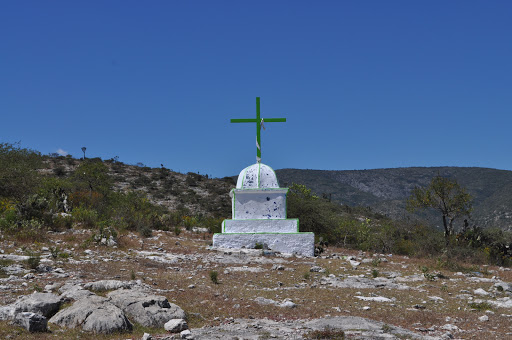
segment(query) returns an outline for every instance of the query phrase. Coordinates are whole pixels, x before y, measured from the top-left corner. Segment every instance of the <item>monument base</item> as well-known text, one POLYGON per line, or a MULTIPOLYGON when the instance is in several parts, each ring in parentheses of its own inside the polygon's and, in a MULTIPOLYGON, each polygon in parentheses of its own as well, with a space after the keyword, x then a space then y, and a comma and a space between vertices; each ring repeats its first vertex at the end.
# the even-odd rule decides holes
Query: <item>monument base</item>
POLYGON ((299 233, 299 223, 298 219, 245 219, 239 220, 227 219, 222 222, 222 233, 299 233))
POLYGON ((213 247, 218 248, 243 248, 254 249, 257 243, 266 246, 271 250, 287 254, 296 254, 310 257, 314 256, 314 233, 301 232, 299 233, 216 233, 213 237, 213 247))

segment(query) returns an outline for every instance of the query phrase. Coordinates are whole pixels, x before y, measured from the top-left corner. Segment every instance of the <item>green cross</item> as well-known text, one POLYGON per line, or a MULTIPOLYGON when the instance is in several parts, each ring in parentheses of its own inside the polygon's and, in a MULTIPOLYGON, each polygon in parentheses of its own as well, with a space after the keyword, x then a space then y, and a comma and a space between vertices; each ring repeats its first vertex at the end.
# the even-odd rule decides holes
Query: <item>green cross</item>
POLYGON ((256 123, 256 136, 257 156, 257 162, 260 163, 261 161, 261 139, 260 135, 261 131, 261 126, 262 128, 264 122, 286 122, 286 118, 260 118, 260 97, 256 97, 256 119, 231 119, 231 123, 256 123))

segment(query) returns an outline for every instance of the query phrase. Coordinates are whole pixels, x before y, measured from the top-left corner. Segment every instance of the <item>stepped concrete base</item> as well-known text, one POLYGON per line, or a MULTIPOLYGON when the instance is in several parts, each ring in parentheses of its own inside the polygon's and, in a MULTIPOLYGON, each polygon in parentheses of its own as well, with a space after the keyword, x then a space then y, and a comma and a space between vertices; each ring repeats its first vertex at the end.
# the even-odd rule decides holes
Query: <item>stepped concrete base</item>
POLYGON ((310 257, 314 256, 314 233, 216 233, 213 237, 213 246, 216 248, 243 248, 254 249, 257 243, 265 245, 271 250, 287 254, 296 254, 310 257))
POLYGON ((299 233, 299 224, 298 219, 251 219, 241 220, 225 219, 222 224, 222 232, 225 233, 299 233))

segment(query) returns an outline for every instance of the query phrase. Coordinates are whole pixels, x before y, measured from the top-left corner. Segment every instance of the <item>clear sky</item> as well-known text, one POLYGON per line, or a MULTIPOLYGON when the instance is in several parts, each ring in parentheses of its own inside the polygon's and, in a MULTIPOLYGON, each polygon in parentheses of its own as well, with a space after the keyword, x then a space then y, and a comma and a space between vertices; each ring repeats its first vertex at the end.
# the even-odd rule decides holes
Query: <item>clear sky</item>
POLYGON ((337 170, 419 166, 478 166, 512 170, 512 137, 512 1, 122 1, 0 1, 0 142, 15 142, 43 153, 66 152, 80 158, 82 146, 87 146, 87 157, 118 158, 124 162, 166 167, 181 172, 193 171, 220 177, 237 174, 243 168, 255 162, 255 124, 230 124, 230 118, 255 118, 255 97, 260 96, 262 117, 287 119, 287 123, 268 123, 262 134, 262 161, 274 168, 333 169, 337 170))

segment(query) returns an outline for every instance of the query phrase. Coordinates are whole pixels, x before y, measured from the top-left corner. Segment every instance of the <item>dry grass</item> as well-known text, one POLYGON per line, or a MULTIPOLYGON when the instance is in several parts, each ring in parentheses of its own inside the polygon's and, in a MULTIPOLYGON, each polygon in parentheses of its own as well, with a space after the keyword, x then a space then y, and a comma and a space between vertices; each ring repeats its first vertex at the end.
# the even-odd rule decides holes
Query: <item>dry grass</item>
MULTIPOLYGON (((156 288, 172 302, 177 304, 187 312, 189 324, 192 328, 218 324, 231 317, 244 318, 268 318, 274 320, 309 319, 329 316, 360 316, 416 331, 451 323, 464 330, 463 333, 451 332, 458 338, 505 338, 512 332, 510 310, 492 307, 488 322, 482 322, 477 319, 486 312, 471 307, 466 299, 455 298, 463 290, 473 291, 478 288, 488 289, 493 283, 470 282, 453 270, 470 272, 478 270, 485 277, 499 276, 503 281, 512 282, 512 271, 501 271, 495 266, 477 267, 470 264, 445 264, 436 259, 418 259, 399 256, 386 257, 388 262, 375 262, 362 264, 355 270, 342 256, 360 256, 360 252, 339 248, 328 248, 324 255, 330 258, 286 258, 260 257, 240 263, 214 261, 215 256, 227 256, 206 249, 211 240, 211 235, 184 231, 178 237, 172 232, 154 232, 154 238, 142 239, 134 233, 124 233, 120 238, 119 248, 115 249, 90 243, 88 248, 94 252, 92 256, 87 255, 81 245, 88 239, 90 230, 79 234, 71 231, 48 234, 48 240, 43 243, 24 245, 34 251, 58 244, 62 251, 70 250, 70 259, 57 259, 53 267, 60 267, 73 276, 66 278, 59 278, 49 274, 41 275, 2 300, 3 304, 11 302, 20 294, 30 294, 36 285, 41 288, 50 283, 63 283, 71 278, 92 281, 102 279, 130 280, 134 277, 156 288), (321 284, 321 278, 332 275, 341 280, 350 275, 360 275, 373 280, 372 270, 378 270, 380 279, 394 272, 403 277, 410 275, 423 275, 422 268, 428 268, 428 272, 445 278, 435 277, 433 281, 426 280, 404 283, 414 288, 409 290, 335 288, 321 284), (296 308, 282 308, 271 305, 260 305, 253 300, 258 297, 262 297, 280 302, 287 298, 298 304, 296 308), (142 257, 137 251, 149 251, 155 254, 170 254, 178 256, 175 263, 164 263, 142 257), (356 295, 370 296, 375 295, 393 299, 392 303, 365 301, 357 300, 356 295), (308 270, 314 265, 327 269, 325 273, 313 273, 308 270), (218 271, 218 284, 213 283, 210 277, 210 271, 218 271), (271 270, 277 259, 286 270, 271 270), (240 267, 247 266, 246 271, 225 271, 230 267, 240 267), (431 296, 442 298, 444 302, 435 302, 431 296), (248 271, 252 267, 260 268, 258 272, 248 271), (415 309, 414 305, 423 305, 425 309, 415 309), (194 259, 185 262, 185 257, 194 259)), ((97 339, 140 339, 145 330, 137 326, 133 333, 98 336, 74 330, 63 330, 51 324, 52 334, 30 334, 5 322, 0 322, 0 338, 23 339, 97 339)), ((7 252, 14 252, 22 244, 3 239, 2 248, 7 252)), ((371 258, 371 254, 364 254, 366 258, 371 258)))

